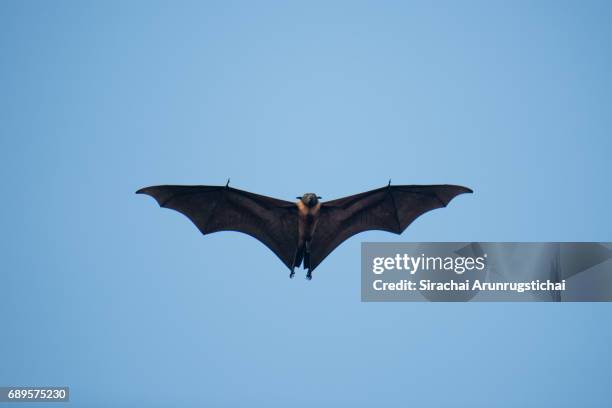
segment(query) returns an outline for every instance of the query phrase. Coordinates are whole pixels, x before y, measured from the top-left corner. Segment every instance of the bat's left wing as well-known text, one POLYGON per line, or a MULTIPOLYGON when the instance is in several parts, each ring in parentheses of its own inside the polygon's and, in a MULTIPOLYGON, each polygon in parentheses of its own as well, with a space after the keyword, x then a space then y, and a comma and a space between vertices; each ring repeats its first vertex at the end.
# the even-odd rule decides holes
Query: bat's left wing
POLYGON ((141 189, 136 192, 154 197, 160 206, 178 211, 187 216, 198 228, 204 235, 220 231, 235 231, 247 234, 255 238, 264 244, 275 253, 288 268, 292 271, 297 247, 298 233, 297 206, 293 203, 225 186, 197 186, 161 185, 141 189))
POLYGON ((472 193, 471 189, 465 187, 453 185, 400 185, 385 187, 327 202, 322 203, 319 220, 311 246, 310 270, 314 270, 337 246, 350 237, 358 233, 369 230, 381 230, 400 234, 418 217, 428 211, 446 206, 457 195, 465 193, 472 193))

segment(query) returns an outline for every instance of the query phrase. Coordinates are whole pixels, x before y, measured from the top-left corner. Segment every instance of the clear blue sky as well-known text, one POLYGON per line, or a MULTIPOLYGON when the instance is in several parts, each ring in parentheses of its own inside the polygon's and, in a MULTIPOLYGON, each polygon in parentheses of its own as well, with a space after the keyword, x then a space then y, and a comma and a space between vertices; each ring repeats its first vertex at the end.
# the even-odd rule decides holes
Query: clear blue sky
POLYGON ((70 385, 73 407, 148 406, 352 407, 393 406, 604 407, 612 402, 610 304, 369 304, 360 302, 360 241, 610 241, 612 121, 612 3, 604 1, 330 2, 87 2, 3 1, 0 5, 0 165, 1 172, 0 377, 1 385, 70 385), (204 237, 180 214, 158 208, 152 198, 134 195, 135 189, 152 184, 223 184, 231 176, 233 186, 289 200, 310 190, 330 199, 381 186, 390 178, 397 184, 457 183, 472 187, 476 194, 458 197, 448 208, 423 215, 401 236, 374 232, 358 235, 337 249, 316 271, 313 281, 287 279, 287 270, 265 246, 242 234, 222 233, 204 237))

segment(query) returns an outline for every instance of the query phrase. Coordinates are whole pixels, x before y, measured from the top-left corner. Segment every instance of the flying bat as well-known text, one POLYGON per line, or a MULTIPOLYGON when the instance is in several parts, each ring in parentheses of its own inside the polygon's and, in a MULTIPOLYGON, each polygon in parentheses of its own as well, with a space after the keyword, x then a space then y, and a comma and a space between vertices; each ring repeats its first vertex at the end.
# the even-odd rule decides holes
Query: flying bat
POLYGON ((229 179, 225 186, 206 186, 162 185, 139 189, 136 194, 146 194, 154 198, 160 206, 178 211, 188 217, 204 235, 220 231, 235 231, 245 233, 259 240, 275 253, 290 270, 290 278, 294 277, 294 268, 302 265, 307 271, 306 278, 310 280, 315 269, 336 247, 353 235, 368 230, 380 230, 400 234, 418 217, 428 211, 446 206, 456 195, 473 192, 470 188, 454 185, 390 185, 358 194, 321 203, 321 197, 313 193, 304 194, 294 203, 229 187, 229 179))

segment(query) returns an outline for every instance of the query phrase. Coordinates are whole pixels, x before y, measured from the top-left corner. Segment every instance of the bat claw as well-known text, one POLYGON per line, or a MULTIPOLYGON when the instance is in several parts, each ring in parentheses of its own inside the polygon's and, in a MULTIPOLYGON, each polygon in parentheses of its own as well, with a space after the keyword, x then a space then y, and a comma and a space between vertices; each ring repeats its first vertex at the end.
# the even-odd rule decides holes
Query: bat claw
POLYGON ((305 277, 306 280, 312 280, 312 275, 310 271, 308 271, 305 277))
POLYGON ((293 279, 295 274, 296 273, 292 271, 291 273, 290 271, 289 278, 292 279, 293 279))

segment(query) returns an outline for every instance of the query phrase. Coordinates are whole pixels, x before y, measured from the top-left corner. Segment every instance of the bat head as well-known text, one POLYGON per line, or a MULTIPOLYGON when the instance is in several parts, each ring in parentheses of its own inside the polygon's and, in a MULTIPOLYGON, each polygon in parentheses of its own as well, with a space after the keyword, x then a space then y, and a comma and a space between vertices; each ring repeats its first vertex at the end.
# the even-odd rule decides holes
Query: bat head
POLYGON ((317 194, 311 193, 305 193, 304 195, 300 197, 296 197, 296 198, 301 200, 307 207, 314 207, 322 197, 315 195, 317 194))

